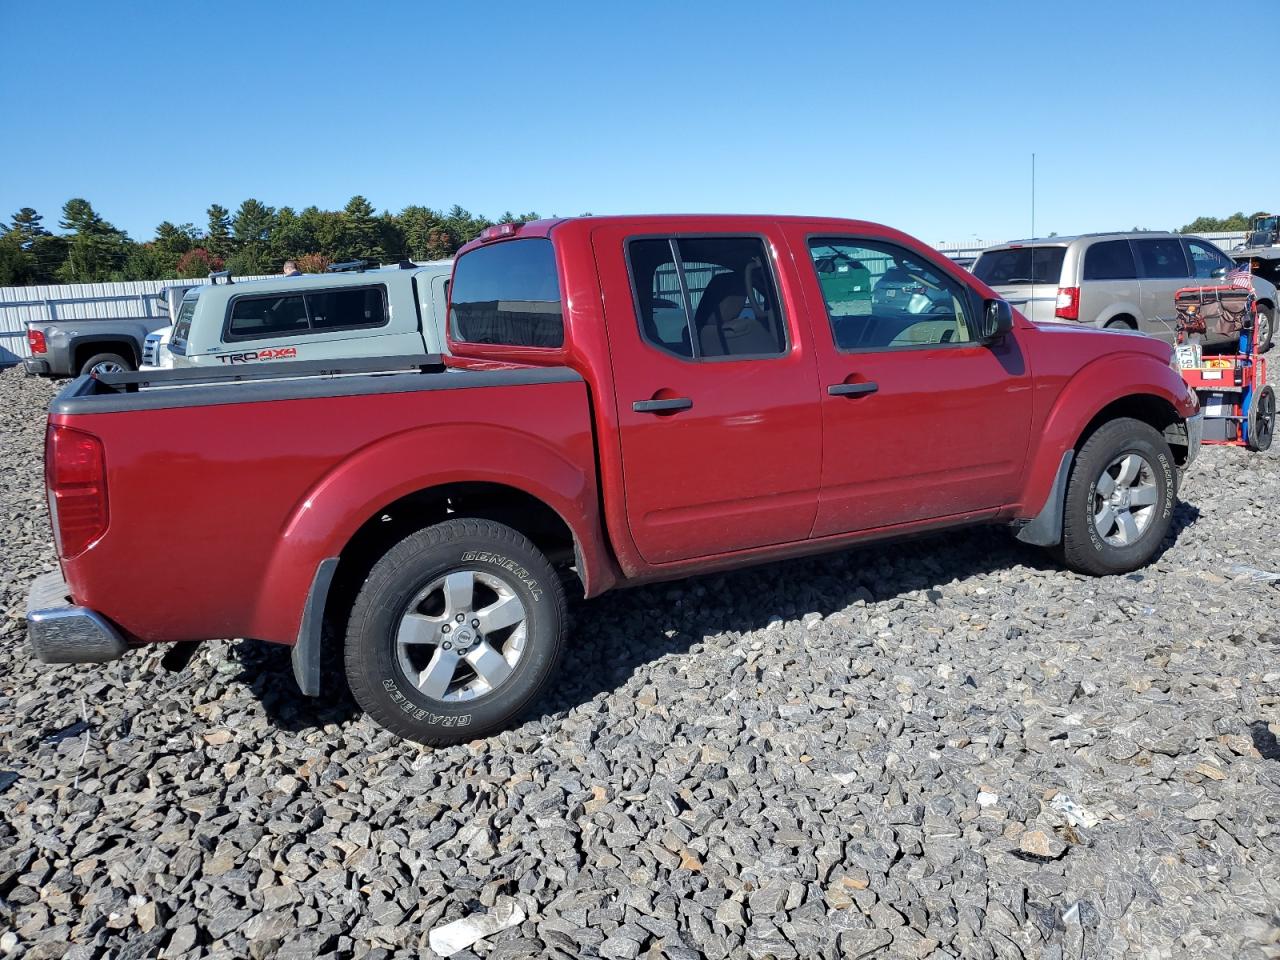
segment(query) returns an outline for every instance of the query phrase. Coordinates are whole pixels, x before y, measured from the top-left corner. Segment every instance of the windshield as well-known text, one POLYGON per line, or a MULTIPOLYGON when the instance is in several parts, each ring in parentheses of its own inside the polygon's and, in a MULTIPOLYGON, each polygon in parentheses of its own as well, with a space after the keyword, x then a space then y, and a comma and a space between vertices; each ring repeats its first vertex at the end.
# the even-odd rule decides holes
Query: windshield
POLYGON ((1272 216, 1258 218, 1255 225, 1255 231, 1274 232, 1280 227, 1280 217, 1272 216))
POLYGON ((1066 247, 1024 247, 987 251, 980 255, 973 268, 974 275, 993 287, 1017 285, 1046 284, 1055 286, 1059 284, 1066 247))

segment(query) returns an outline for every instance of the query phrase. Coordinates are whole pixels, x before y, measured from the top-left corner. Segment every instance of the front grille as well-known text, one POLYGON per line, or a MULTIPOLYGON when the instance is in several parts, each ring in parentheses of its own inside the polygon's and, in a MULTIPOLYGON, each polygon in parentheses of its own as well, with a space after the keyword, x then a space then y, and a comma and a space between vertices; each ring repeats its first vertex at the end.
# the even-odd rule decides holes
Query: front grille
POLYGON ((153 366, 157 364, 159 353, 160 337, 156 336, 149 336, 144 340, 143 353, 143 364, 153 366))

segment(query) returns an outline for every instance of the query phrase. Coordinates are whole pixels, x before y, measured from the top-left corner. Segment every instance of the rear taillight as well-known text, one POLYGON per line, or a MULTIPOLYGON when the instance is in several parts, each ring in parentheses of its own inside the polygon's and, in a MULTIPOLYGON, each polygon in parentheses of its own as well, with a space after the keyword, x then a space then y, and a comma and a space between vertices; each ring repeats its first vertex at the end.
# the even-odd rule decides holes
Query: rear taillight
POLYGON ((28 328, 27 337, 31 354, 45 354, 47 351, 47 345, 45 336, 42 331, 32 328, 28 328))
POLYGON ((1074 321, 1079 319, 1080 297, 1080 287, 1058 287, 1055 308, 1055 317, 1074 321))
POLYGON ((92 435, 71 428, 51 424, 47 430, 45 456, 47 490, 52 523, 59 556, 68 559, 75 557, 105 533, 108 523, 108 513, 104 451, 101 441, 92 435))

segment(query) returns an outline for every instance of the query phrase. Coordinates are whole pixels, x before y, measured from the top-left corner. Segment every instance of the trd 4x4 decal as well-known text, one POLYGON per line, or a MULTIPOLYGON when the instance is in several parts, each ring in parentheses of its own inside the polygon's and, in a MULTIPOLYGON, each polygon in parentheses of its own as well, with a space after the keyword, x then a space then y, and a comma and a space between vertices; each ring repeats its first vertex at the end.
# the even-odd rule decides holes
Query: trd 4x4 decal
POLYGON ((297 350, 294 346, 284 348, 268 348, 260 350, 234 354, 219 355, 218 359, 221 363, 230 364, 293 359, 297 359, 297 350))

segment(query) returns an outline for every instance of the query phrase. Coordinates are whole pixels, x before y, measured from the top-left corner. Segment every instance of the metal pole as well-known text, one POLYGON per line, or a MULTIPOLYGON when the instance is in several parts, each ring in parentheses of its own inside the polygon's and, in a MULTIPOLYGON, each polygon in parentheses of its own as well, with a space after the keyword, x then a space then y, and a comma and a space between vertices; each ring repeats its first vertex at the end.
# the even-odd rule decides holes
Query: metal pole
POLYGON ((1031 237, 1036 238, 1035 225, 1035 178, 1036 154, 1033 152, 1031 156, 1031 237))

